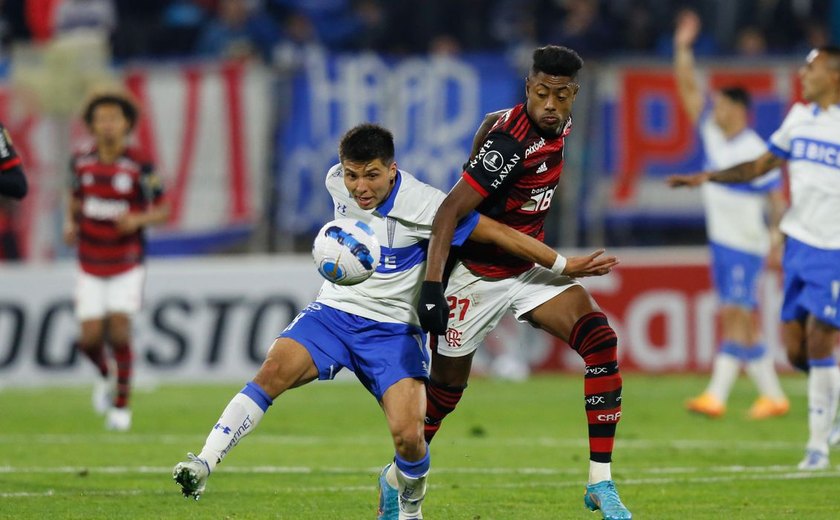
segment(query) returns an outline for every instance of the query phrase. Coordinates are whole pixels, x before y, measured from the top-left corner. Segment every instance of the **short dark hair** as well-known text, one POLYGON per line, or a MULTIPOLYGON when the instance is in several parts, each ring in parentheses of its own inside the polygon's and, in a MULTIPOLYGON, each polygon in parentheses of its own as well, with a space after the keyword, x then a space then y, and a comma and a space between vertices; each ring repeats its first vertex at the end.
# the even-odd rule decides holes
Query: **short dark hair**
POLYGON ((583 66, 583 59, 573 50, 563 46, 552 45, 548 45, 536 49, 533 53, 533 60, 530 74, 534 75, 540 72, 554 76, 564 76, 574 79, 579 71, 583 66))
POLYGON ((87 102, 83 110, 83 118, 87 126, 91 128, 93 121, 93 116, 96 108, 102 105, 118 105, 122 111, 124 116, 129 123, 129 130, 133 130, 139 117, 139 109, 132 99, 127 95, 119 93, 105 93, 92 96, 87 102))
POLYGON ((733 102, 742 105, 745 109, 750 109, 751 105, 751 96, 747 90, 742 87, 734 86, 724 87, 719 90, 720 94, 733 102))
POLYGON ((365 123, 356 126, 347 131, 341 139, 339 145, 339 158, 342 162, 346 160, 354 162, 366 163, 379 158, 383 163, 390 164, 394 158, 394 141, 392 133, 388 130, 378 125, 370 123, 365 123))
POLYGON ((825 53, 829 58, 829 63, 830 67, 836 70, 840 71, 840 47, 833 45, 827 45, 816 48, 821 53, 825 53))

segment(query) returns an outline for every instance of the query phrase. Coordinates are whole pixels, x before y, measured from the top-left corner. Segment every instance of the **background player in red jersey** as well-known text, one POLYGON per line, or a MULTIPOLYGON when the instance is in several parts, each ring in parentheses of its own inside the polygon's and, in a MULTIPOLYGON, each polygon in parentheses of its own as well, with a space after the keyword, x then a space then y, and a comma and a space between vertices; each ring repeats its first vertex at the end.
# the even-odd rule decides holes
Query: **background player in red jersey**
POLYGON ((131 414, 128 403, 132 370, 131 316, 140 309, 144 274, 144 227, 165 222, 169 215, 168 205, 164 202, 162 185, 151 163, 138 151, 128 145, 128 138, 138 119, 138 109, 126 95, 109 93, 94 96, 85 106, 82 116, 95 143, 92 147, 74 155, 71 164, 71 182, 64 226, 64 239, 68 245, 78 244, 79 273, 76 289, 76 314, 80 323, 81 333, 77 346, 97 367, 101 376, 94 387, 94 409, 106 415, 106 428, 123 431, 130 428, 131 414), (116 387, 112 384, 114 372, 107 361, 106 342, 110 345, 116 365, 116 387))
POLYGON ((605 519, 629 519, 632 515, 622 503, 612 480, 610 468, 616 425, 621 415, 622 381, 617 364, 617 336, 587 291, 575 279, 575 266, 565 264, 562 256, 551 271, 523 261, 485 244, 465 243, 445 287, 443 281, 453 230, 458 220, 474 209, 540 240, 544 239, 544 223, 563 168, 564 140, 571 130, 571 111, 579 86, 574 79, 584 63, 574 50, 555 45, 536 49, 525 86, 526 101, 502 113, 487 135, 477 134, 476 141, 482 143, 435 215, 429 249, 427 272, 417 307, 422 326, 432 333, 433 361, 427 393, 426 437, 430 442, 444 417, 455 408, 467 384, 475 349, 509 308, 518 318, 563 339, 585 359, 585 407, 589 425, 590 457, 589 483, 584 498, 587 508, 601 510, 605 519), (443 335, 444 341, 437 341, 436 335, 443 335))
POLYGON ((0 123, 0 195, 7 196, 16 199, 22 199, 27 194, 28 186, 24 173, 21 158, 17 155, 7 131, 4 126, 0 123))

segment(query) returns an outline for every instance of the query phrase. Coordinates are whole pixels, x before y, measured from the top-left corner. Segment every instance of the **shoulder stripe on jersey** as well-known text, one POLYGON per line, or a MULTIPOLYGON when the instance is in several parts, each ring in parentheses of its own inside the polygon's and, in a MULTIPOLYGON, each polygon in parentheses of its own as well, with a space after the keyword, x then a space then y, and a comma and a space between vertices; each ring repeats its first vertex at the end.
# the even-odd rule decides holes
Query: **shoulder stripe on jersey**
POLYGON ((519 121, 521 117, 521 113, 504 122, 503 124, 499 126, 499 130, 504 130, 509 132, 519 121))
POLYGON ((520 141, 524 138, 527 132, 528 126, 527 116, 525 118, 523 113, 522 116, 523 116, 512 133, 513 137, 520 141))
POLYGON ((462 174, 462 178, 474 189, 485 198, 489 195, 489 192, 476 181, 468 172, 464 171, 462 174))

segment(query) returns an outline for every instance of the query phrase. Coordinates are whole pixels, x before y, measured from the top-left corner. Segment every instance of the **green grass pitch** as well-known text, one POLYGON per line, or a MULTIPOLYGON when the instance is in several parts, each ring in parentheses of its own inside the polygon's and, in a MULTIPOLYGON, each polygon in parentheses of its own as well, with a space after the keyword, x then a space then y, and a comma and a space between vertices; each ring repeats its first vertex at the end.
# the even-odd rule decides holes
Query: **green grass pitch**
MULTIPOLYGON (((136 390, 134 397, 134 427, 130 433, 107 433, 91 408, 88 388, 0 390, 0 518, 181 518, 374 519, 376 503, 376 474, 393 453, 382 414, 371 397, 355 382, 314 383, 278 398, 256 431, 250 434, 214 472, 200 501, 183 499, 171 477, 171 467, 190 451, 198 451, 225 404, 242 385, 172 386, 136 390)), ((746 380, 738 383, 725 418, 714 420, 688 415, 682 408, 685 398, 703 389, 705 376, 646 376, 627 374, 624 380, 624 402, 612 472, 623 500, 639 519, 703 519, 838 518, 838 468, 812 474, 796 471, 807 435, 804 376, 790 375, 782 380, 792 400, 792 413, 781 419, 753 423, 743 416, 754 395, 746 380)), ((433 466, 424 512, 430 520, 601 519, 584 508, 582 498, 588 467, 581 378, 575 375, 537 377, 523 383, 476 379, 432 445, 433 466)))

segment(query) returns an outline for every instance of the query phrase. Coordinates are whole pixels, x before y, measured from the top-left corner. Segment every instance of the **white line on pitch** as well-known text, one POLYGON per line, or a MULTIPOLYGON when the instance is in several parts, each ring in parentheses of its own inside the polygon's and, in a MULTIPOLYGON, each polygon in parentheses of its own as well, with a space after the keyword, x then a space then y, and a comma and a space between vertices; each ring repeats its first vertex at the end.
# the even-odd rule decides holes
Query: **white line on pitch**
MULTIPOLYGON (((96 466, 84 467, 76 466, 30 467, 0 466, 0 474, 118 474, 168 474, 172 467, 150 466, 96 466)), ((791 473, 792 466, 779 465, 757 466, 732 465, 727 466, 693 467, 631 468, 623 467, 620 472, 627 474, 669 475, 699 473, 741 474, 758 473, 791 473)), ((222 466, 219 473, 250 474, 323 474, 348 475, 377 473, 382 469, 378 467, 359 468, 345 467, 334 467, 324 468, 301 466, 222 466)), ((498 467, 484 468, 463 468, 435 467, 434 474, 511 475, 577 475, 585 473, 584 469, 566 468, 539 468, 535 467, 513 468, 498 467)), ((808 475, 821 475, 825 473, 802 473, 808 475)))
MULTIPOLYGON (((107 434, 95 435, 81 434, 43 434, 39 435, 11 434, 0 435, 0 444, 55 445, 69 444, 120 445, 126 444, 149 443, 160 445, 186 445, 203 442, 204 435, 148 434, 107 434)), ((787 441, 714 440, 692 439, 635 439, 623 440, 619 438, 615 442, 619 449, 661 449, 665 447, 681 449, 704 449, 731 448, 741 450, 776 450, 801 449, 803 443, 787 441)), ((387 437, 381 436, 345 437, 293 436, 262 434, 250 435, 247 442, 251 444, 308 445, 378 445, 387 441, 387 437)), ((441 439, 437 444, 458 445, 465 444, 481 446, 529 446, 552 447, 579 447, 588 445, 587 438, 524 437, 500 439, 463 437, 456 439, 441 439)))
MULTIPOLYGON (((681 478, 670 478, 666 477, 654 478, 626 479, 621 480, 621 485, 641 485, 698 484, 743 481, 768 481, 835 478, 840 477, 840 471, 802 472, 741 474, 721 476, 704 476, 681 478)), ((171 494, 164 490, 135 490, 93 491, 62 491, 48 490, 41 492, 0 492, 0 498, 36 498, 60 496, 119 496, 160 495, 171 494)), ((512 489, 553 487, 558 488, 583 486, 582 481, 578 480, 564 481, 535 481, 511 483, 481 483, 459 482, 459 488, 464 489, 480 488, 485 489, 512 489)), ((366 486, 289 486, 272 488, 272 493, 295 493, 354 492, 369 491, 374 485, 366 486)), ((431 484, 432 489, 437 488, 440 484, 431 484)))

